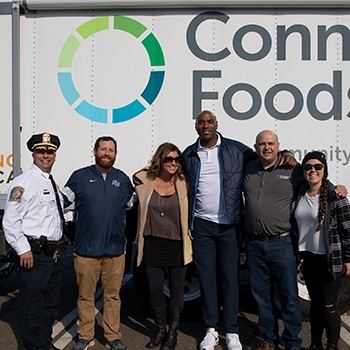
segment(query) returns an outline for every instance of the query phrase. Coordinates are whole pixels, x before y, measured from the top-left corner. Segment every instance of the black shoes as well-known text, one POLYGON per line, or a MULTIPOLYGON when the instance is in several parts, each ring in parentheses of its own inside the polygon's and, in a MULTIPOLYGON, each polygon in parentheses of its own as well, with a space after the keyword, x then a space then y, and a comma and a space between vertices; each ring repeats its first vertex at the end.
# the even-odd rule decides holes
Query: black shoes
MULTIPOLYGON (((320 343, 312 342, 308 350, 324 350, 324 348, 321 342, 320 343)), ((327 343, 325 349, 326 350, 338 350, 338 348, 337 344, 327 343)))
POLYGON ((313 341, 308 349, 309 350, 323 350, 323 346, 322 343, 315 343, 313 341))

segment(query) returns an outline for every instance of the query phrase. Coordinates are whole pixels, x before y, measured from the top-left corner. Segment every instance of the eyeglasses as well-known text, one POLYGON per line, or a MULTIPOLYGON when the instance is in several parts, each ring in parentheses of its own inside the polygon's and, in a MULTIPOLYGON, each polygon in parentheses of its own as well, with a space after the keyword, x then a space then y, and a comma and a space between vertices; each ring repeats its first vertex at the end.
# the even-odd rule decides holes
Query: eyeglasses
POLYGON ((319 164, 319 163, 317 164, 305 164, 303 167, 303 168, 305 171, 309 171, 313 168, 317 171, 323 170, 321 169, 325 166, 323 164, 319 164))
POLYGON ((37 154, 46 154, 44 153, 50 154, 54 154, 57 152, 53 150, 40 149, 36 149, 34 152, 37 154))
POLYGON ((172 157, 168 156, 170 157, 165 157, 164 160, 165 163, 172 163, 174 161, 177 163, 181 162, 180 161, 180 157, 172 157))

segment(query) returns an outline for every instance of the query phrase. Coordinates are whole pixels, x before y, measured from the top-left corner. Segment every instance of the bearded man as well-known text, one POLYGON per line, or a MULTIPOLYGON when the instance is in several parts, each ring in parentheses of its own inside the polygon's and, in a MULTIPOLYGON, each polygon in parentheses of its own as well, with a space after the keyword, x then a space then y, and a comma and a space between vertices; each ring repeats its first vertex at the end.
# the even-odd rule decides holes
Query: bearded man
POLYGON ((102 324, 107 347, 113 350, 126 350, 127 348, 121 340, 120 325, 120 311, 121 301, 119 295, 124 271, 126 246, 125 227, 125 208, 133 205, 133 187, 128 176, 122 171, 113 167, 116 159, 117 149, 117 143, 112 137, 104 136, 96 140, 93 152, 96 163, 73 172, 62 191, 67 206, 75 202, 74 213, 76 232, 74 246, 74 265, 79 292, 77 302, 79 318, 78 335, 79 339, 72 350, 83 350, 94 345, 95 315, 94 295, 98 281, 101 280, 103 290, 104 306, 102 324))

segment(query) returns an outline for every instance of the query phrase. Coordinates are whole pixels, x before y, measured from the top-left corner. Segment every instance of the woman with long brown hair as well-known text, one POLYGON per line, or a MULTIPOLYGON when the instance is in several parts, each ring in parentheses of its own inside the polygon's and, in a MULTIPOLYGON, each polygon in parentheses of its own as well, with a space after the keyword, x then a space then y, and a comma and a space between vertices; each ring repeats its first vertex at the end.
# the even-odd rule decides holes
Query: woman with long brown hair
POLYGON ((184 297, 184 281, 186 270, 186 265, 192 261, 191 237, 188 225, 188 198, 186 182, 180 163, 180 150, 174 144, 166 142, 159 146, 152 159, 149 167, 134 174, 134 182, 139 201, 138 228, 137 232, 138 250, 137 265, 144 264, 149 287, 151 311, 157 327, 157 334, 145 346, 149 348, 155 348, 161 345, 161 350, 174 350, 177 342, 177 331, 183 307, 184 297), (166 271, 169 275, 170 298, 169 303, 169 329, 166 335, 166 321, 167 307, 163 295, 164 275, 166 271))
POLYGON ((311 301, 310 308, 311 342, 309 350, 323 350, 322 335, 325 329, 327 339, 326 350, 337 350, 340 336, 341 322, 338 306, 338 300, 343 276, 350 276, 350 208, 348 198, 338 196, 335 192, 335 186, 327 179, 328 169, 325 154, 316 151, 306 154, 302 162, 303 169, 306 185, 301 191, 298 198, 295 213, 299 236, 299 249, 302 262, 302 269, 311 301))

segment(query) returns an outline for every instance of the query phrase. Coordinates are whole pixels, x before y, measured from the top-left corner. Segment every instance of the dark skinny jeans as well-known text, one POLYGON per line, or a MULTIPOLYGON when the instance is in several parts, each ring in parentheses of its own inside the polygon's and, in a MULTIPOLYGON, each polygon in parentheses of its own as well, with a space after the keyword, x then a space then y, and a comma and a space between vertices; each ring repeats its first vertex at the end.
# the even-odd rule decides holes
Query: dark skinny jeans
POLYGON ((325 329, 328 344, 337 344, 340 337, 341 319, 338 307, 338 302, 342 281, 340 274, 334 279, 328 269, 327 255, 319 255, 308 252, 302 252, 303 264, 303 273, 305 278, 305 282, 311 299, 309 317, 310 317, 311 335, 312 342, 316 343, 320 343, 322 338, 322 334, 325 329))
POLYGON ((168 267, 167 270, 163 267, 145 267, 146 274, 148 282, 150 295, 150 304, 151 308, 156 308, 164 305, 165 303, 163 291, 164 281, 164 274, 168 273, 169 286, 170 296, 169 304, 175 306, 183 307, 184 301, 184 280, 186 272, 186 267, 168 267))

